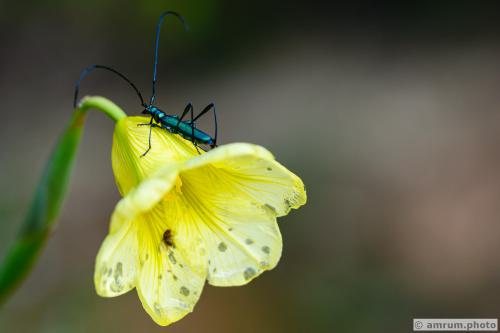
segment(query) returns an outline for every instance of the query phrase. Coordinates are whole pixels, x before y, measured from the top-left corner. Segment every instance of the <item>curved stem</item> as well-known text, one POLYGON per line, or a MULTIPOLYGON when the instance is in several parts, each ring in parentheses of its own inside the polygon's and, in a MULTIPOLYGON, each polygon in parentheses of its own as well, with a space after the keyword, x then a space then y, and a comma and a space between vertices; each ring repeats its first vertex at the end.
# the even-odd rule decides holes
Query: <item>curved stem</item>
POLYGON ((96 109, 102 112, 109 117, 114 121, 117 122, 121 119, 127 116, 125 112, 119 107, 111 101, 103 97, 97 96, 85 96, 80 102, 76 111, 77 112, 86 113, 90 109, 96 109))
POLYGON ((127 116, 122 110, 112 102, 102 97, 85 97, 75 110, 69 124, 58 140, 45 166, 44 171, 38 183, 32 203, 15 240, 8 250, 6 255, 0 265, 0 305, 4 302, 21 283, 30 271, 56 222, 67 190, 74 160, 81 136, 86 113, 91 109, 96 109, 102 112, 116 122, 127 116))

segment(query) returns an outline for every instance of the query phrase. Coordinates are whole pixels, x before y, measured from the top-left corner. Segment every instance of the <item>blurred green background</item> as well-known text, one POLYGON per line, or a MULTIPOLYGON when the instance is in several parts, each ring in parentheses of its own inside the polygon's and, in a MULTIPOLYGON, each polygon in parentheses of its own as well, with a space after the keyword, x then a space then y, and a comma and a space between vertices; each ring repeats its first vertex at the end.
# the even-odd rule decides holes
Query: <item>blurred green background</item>
MULTIPOLYGON (((308 205, 279 220, 284 240, 283 258, 277 268, 246 286, 237 288, 206 288, 193 314, 166 329, 155 325, 142 308, 135 292, 113 299, 99 298, 93 290, 93 261, 108 228, 109 217, 118 198, 109 161, 113 124, 99 113, 90 114, 61 220, 30 277, 0 311, 0 332, 411 332, 412 318, 497 318, 500 308, 500 196, 500 7, 496 2, 448 1, 422 1, 405 3, 354 1, 341 5, 278 0, 241 2, 222 0, 186 1, 22 1, 0 0, 0 233, 0 255, 4 254, 19 227, 48 154, 70 116, 74 83, 83 68, 92 63, 111 65, 131 77, 147 97, 150 91, 155 23, 163 9, 179 10, 191 25, 190 33, 183 32, 178 23, 167 20, 161 35, 158 105, 169 113, 179 113, 190 100, 198 110, 213 101, 218 108, 221 143, 240 141, 258 143, 273 151, 279 161, 303 178, 309 195, 308 205)), ((97 72, 83 83, 82 93, 108 96, 132 115, 141 111, 132 89, 110 74, 97 72)), ((201 128, 212 129, 209 116, 201 128)))

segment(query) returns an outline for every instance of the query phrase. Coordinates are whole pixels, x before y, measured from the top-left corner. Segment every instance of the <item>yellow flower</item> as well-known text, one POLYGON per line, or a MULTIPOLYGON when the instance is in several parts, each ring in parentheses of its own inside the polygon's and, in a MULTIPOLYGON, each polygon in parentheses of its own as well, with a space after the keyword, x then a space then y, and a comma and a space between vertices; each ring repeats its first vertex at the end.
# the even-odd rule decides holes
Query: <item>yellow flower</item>
POLYGON ((307 202, 303 182, 275 160, 270 152, 259 146, 241 143, 228 144, 199 155, 191 142, 165 130, 154 128, 152 135, 152 149, 144 158, 139 157, 147 148, 149 126, 137 127, 138 123, 146 123, 150 119, 143 117, 125 117, 117 123, 114 134, 112 160, 116 183, 123 198, 119 201, 111 218, 110 230, 99 251, 96 261, 94 281, 97 293, 102 296, 111 297, 123 294, 135 287, 146 312, 160 325, 167 325, 180 319, 192 310, 201 294, 205 281, 215 286, 236 286, 245 284, 265 271, 275 267, 281 255, 282 241, 275 217, 286 215, 293 208, 297 208, 307 202))

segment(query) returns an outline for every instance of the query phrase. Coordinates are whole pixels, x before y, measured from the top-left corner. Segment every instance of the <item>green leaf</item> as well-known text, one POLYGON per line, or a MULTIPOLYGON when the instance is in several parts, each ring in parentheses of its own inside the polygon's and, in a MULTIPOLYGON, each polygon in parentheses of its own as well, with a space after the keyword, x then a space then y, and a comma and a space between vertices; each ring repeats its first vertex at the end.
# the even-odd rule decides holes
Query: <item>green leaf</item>
POLYGON ((88 110, 94 108, 104 113, 116 122, 127 115, 112 102, 102 97, 85 97, 75 111, 68 126, 59 138, 47 162, 43 173, 40 179, 30 208, 17 237, 0 266, 0 303, 1 305, 29 273, 57 220, 68 186, 74 160, 81 137, 86 115, 88 110))

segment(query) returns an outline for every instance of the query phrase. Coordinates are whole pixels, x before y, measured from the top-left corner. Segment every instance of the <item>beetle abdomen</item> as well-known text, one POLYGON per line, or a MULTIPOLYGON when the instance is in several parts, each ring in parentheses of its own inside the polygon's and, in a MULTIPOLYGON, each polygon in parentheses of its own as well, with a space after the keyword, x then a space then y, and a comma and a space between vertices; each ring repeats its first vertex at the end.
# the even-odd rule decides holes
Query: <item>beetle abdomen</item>
POLYGON ((211 136, 204 132, 198 129, 193 127, 190 123, 183 121, 179 121, 177 117, 166 115, 160 119, 161 126, 175 133, 180 134, 184 138, 191 141, 196 141, 197 143, 210 145, 213 144, 213 140, 211 136))

